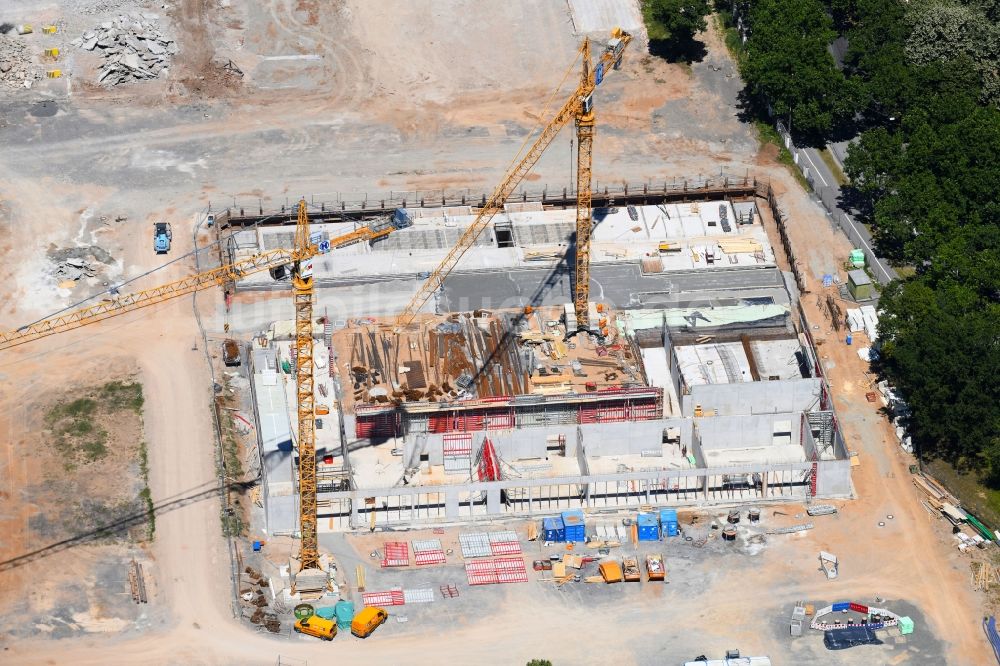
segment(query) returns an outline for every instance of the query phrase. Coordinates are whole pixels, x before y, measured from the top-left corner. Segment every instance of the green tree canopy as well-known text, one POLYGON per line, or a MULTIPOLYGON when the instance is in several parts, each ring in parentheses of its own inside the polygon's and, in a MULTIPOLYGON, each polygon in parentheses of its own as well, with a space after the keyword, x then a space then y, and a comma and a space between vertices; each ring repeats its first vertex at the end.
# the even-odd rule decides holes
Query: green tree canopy
POLYGON ((839 123, 853 116, 860 88, 855 82, 848 81, 836 67, 828 46, 837 36, 824 6, 817 0, 759 0, 752 5, 750 16, 751 33, 746 45, 746 53, 741 70, 750 96, 761 104, 769 104, 777 116, 782 119, 793 133, 811 140, 821 140, 839 123))
POLYGON ((703 50, 703 46, 695 40, 696 35, 707 28, 706 18, 710 11, 708 0, 643 0, 642 8, 649 35, 651 49, 659 51, 671 59, 693 60, 698 57, 699 49, 703 50))

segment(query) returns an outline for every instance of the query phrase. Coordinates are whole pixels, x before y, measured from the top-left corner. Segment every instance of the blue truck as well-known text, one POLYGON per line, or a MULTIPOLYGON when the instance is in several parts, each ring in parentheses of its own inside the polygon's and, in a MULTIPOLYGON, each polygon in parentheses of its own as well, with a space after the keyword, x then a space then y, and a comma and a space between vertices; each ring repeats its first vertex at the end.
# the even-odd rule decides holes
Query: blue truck
POLYGON ((169 252, 171 246, 172 234, 170 224, 165 222, 156 222, 154 225, 154 251, 158 254, 165 254, 169 252))

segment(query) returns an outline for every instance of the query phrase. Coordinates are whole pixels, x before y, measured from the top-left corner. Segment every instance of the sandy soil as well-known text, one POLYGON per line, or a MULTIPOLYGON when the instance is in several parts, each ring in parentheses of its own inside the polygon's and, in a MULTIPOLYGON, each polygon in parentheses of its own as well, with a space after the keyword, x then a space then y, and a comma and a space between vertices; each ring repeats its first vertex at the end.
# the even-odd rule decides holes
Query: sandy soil
MULTIPOLYGON (((789 174, 773 170, 771 183, 789 217, 788 232, 810 292, 800 299, 830 383, 847 448, 858 452, 862 464, 854 468, 852 478, 858 499, 841 506, 842 515, 851 520, 839 533, 831 534, 816 546, 866 564, 864 574, 851 577, 849 584, 908 599, 922 606, 934 625, 934 633, 950 642, 949 663, 985 663, 989 658, 979 625, 982 597, 969 589, 968 576, 969 559, 957 551, 941 520, 932 520, 919 503, 921 497, 911 481, 908 467, 914 460, 899 447, 890 423, 878 411, 879 403, 868 403, 864 394, 870 390, 867 364, 857 356, 857 346, 847 346, 831 324, 825 304, 827 290, 822 287, 822 274, 835 271, 846 280, 842 265, 851 248, 845 236, 835 231, 816 202, 792 195, 799 187, 789 174), (815 296, 822 295, 822 307, 815 296)), ((776 233, 771 237, 775 248, 780 248, 776 233)))

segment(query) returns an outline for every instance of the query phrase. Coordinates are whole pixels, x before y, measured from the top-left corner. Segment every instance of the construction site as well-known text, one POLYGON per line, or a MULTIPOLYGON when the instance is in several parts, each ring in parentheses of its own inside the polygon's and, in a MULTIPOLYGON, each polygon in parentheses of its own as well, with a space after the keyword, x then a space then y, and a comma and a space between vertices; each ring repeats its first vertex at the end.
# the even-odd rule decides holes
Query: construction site
POLYGON ((990 537, 944 488, 914 471, 873 396, 894 401, 839 331, 845 326, 876 349, 877 314, 865 273, 843 263, 850 246, 733 110, 740 84, 715 26, 706 31, 707 58, 688 69, 650 57, 638 1, 567 0, 540 7, 522 1, 492 13, 457 0, 433 9, 365 3, 265 2, 84 3, 67 1, 0 12, 14 30, 0 33, 3 81, 17 91, 0 122, 13 147, 8 166, 0 165, 0 219, 6 223, 9 291, 0 326, 7 459, 2 496, 16 506, 0 525, 10 536, 0 564, 7 611, 0 644, 14 663, 178 663, 305 664, 352 658, 399 663, 525 663, 713 663, 744 666, 790 663, 982 663, 988 652, 977 617, 995 580, 990 537), (490 19, 517 43, 429 55, 421 36, 454 30, 490 19), (594 646, 551 637, 597 617, 610 633, 594 646), (831 274, 850 282, 851 300, 825 282, 831 274), (64 155, 49 176, 42 155, 64 155))
MULTIPOLYGON (((395 320, 377 321, 362 311, 337 310, 338 321, 319 317, 314 329, 315 413, 324 415, 316 435, 318 517, 323 527, 339 531, 530 515, 575 508, 612 512, 640 505, 692 506, 851 497, 850 460, 794 294, 777 266, 753 189, 740 183, 740 197, 673 203, 697 192, 627 196, 620 205, 596 208, 591 245, 592 294, 600 284, 605 301, 587 303, 582 327, 571 298, 565 253, 572 250, 574 208, 533 203, 506 204, 443 283, 432 313, 419 313, 401 330, 395 320), (496 272, 502 268, 519 283, 515 294, 496 272)), ((343 278, 376 284, 399 276, 380 272, 394 263, 417 281, 423 265, 440 260, 475 220, 476 208, 470 205, 397 209, 388 214, 366 213, 366 222, 323 221, 309 226, 316 241, 331 249, 312 263, 317 289, 336 293, 343 278)), ((298 529, 295 484, 295 347, 292 322, 276 322, 253 339, 248 349, 263 458, 269 462, 263 484, 268 534, 291 535, 298 529)), ((232 260, 255 256, 287 243, 293 228, 227 212, 217 218, 232 260)), ((234 283, 234 293, 273 288, 274 273, 256 273, 234 283)))

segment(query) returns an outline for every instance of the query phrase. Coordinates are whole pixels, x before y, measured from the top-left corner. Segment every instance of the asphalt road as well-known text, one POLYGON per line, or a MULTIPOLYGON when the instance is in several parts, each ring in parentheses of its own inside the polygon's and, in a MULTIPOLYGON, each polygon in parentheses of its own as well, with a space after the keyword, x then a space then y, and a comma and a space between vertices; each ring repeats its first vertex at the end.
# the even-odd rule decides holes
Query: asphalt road
MULTIPOLYGON (((813 148, 800 148, 803 158, 802 166, 807 166, 815 176, 814 184, 821 197, 833 202, 834 209, 830 212, 841 227, 848 227, 848 237, 875 259, 869 263, 879 282, 887 282, 898 277, 895 271, 875 254, 873 240, 866 227, 855 221, 850 211, 843 209, 840 204, 840 187, 836 178, 822 158, 820 151, 813 148), (832 197, 824 197, 819 188, 824 188, 832 197)), ((843 142, 829 146, 831 153, 842 170, 848 142, 843 142)))

